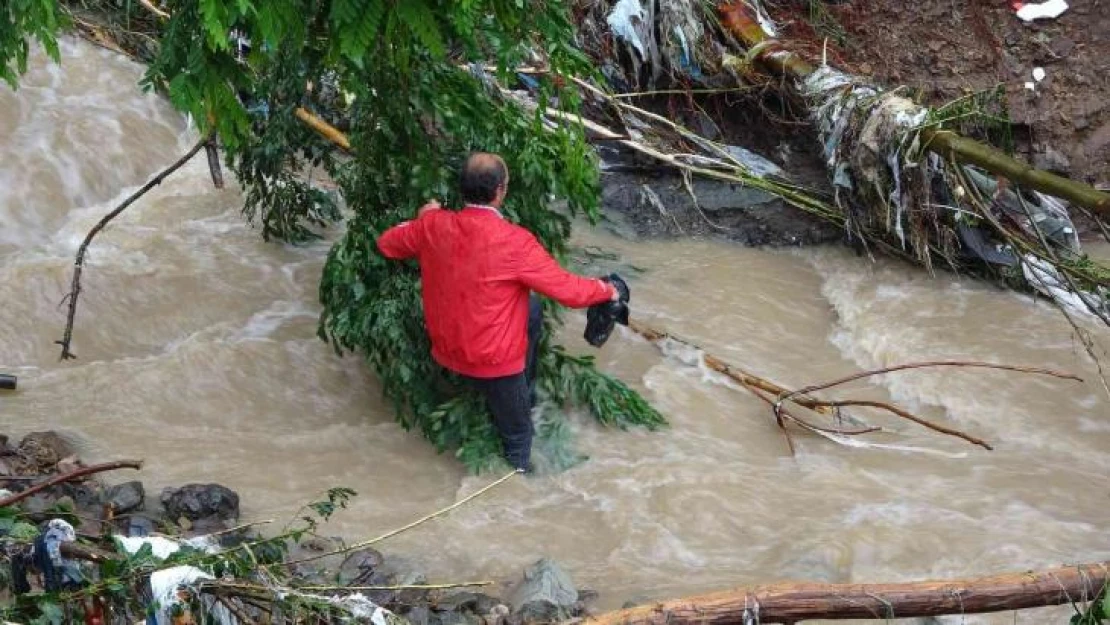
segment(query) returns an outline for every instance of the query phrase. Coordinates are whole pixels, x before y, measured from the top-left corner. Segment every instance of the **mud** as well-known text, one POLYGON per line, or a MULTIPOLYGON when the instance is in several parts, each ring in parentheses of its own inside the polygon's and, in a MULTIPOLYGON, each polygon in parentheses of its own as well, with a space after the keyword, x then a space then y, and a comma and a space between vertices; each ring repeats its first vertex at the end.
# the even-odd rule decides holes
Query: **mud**
POLYGON ((1110 42, 1110 3, 1098 0, 1073 0, 1068 11, 1058 18, 1025 22, 1017 17, 1010 2, 955 2, 947 0, 908 2, 901 0, 856 0, 833 2, 790 0, 770 9, 789 37, 810 41, 811 51, 821 55, 829 29, 814 28, 810 4, 820 5, 839 23, 846 38, 841 46, 832 36, 825 51, 830 59, 851 71, 872 76, 885 86, 906 86, 928 105, 940 105, 971 93, 1004 86, 1007 112, 1013 123, 1016 153, 1038 167, 1051 170, 1096 186, 1110 188, 1110 42), (1042 82, 1034 81, 1033 68, 1042 67, 1046 75, 1042 82), (1033 91, 1026 87, 1027 81, 1035 84, 1033 91))

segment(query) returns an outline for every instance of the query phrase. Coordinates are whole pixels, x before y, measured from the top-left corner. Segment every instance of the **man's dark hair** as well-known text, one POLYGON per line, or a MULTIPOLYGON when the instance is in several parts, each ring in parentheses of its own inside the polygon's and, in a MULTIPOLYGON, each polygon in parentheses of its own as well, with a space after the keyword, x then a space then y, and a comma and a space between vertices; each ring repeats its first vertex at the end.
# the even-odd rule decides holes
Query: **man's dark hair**
POLYGON ((460 191, 463 201, 468 203, 485 204, 493 201, 496 196, 498 188, 504 183, 507 177, 507 170, 503 161, 495 155, 486 153, 475 153, 468 157, 460 174, 460 191))

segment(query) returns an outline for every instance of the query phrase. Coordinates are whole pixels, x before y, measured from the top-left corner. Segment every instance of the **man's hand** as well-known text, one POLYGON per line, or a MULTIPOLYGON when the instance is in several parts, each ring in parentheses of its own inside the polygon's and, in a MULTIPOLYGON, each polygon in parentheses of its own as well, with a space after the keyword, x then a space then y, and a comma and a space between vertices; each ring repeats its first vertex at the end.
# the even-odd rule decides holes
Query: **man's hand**
POLYGON ((434 210, 438 210, 442 208, 438 201, 433 198, 420 208, 416 217, 420 217, 429 212, 434 210))

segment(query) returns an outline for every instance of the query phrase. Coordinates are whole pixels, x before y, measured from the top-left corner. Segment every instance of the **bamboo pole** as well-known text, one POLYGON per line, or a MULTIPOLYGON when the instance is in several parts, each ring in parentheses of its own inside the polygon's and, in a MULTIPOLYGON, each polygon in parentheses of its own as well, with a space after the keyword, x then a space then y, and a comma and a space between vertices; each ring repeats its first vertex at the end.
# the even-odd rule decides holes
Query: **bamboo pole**
POLYGON ((317 116, 308 111, 302 107, 298 107, 295 111, 295 115, 302 121, 326 139, 350 153, 351 147, 348 137, 344 133, 317 116))
MULTIPOLYGON (((1110 218, 1110 195, 1085 184, 1034 168, 992 147, 949 131, 928 127, 921 130, 922 141, 932 151, 943 157, 953 157, 957 160, 981 167, 993 173, 1004 176, 1013 182, 1065 200, 1093 211, 1105 218, 1110 218)), ((800 55, 787 49, 781 42, 767 37, 743 2, 723 1, 717 6, 722 26, 749 48, 749 55, 776 73, 803 80, 817 69, 800 55)))
POLYGON ((785 583, 744 587, 607 613, 585 620, 585 625, 675 625, 687 623, 702 625, 744 625, 748 623, 796 623, 806 620, 887 619, 996 612, 1093 601, 1110 581, 1110 561, 1061 567, 1038 572, 1010 573, 979 578, 883 584, 849 584, 785 583))

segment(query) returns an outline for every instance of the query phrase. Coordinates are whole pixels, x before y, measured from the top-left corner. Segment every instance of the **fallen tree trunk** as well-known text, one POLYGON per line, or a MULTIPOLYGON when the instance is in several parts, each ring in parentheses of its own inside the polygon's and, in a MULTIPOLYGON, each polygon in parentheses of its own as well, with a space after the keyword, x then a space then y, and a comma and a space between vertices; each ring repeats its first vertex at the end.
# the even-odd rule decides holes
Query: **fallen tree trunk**
POLYGON ((1011 573, 973 579, 927 581, 886 584, 845 584, 789 583, 745 587, 603 614, 587 620, 590 625, 674 625, 685 623, 704 625, 747 625, 751 623, 796 623, 807 620, 886 619, 997 612, 1093 601, 1110 581, 1110 561, 1064 567, 1038 572, 1011 573))
MULTIPOLYGON (((953 132, 924 127, 922 137, 928 148, 943 157, 955 156, 959 161, 979 166, 993 173, 1004 176, 1013 182, 1066 200, 1093 211, 1102 216, 1110 218, 1110 195, 1085 184, 1033 168, 988 145, 963 137, 953 132)), ((752 57, 774 72, 803 81, 817 70, 814 66, 798 54, 787 49, 779 42, 768 37, 744 2, 720 2, 718 9, 722 26, 748 47, 752 57)))

